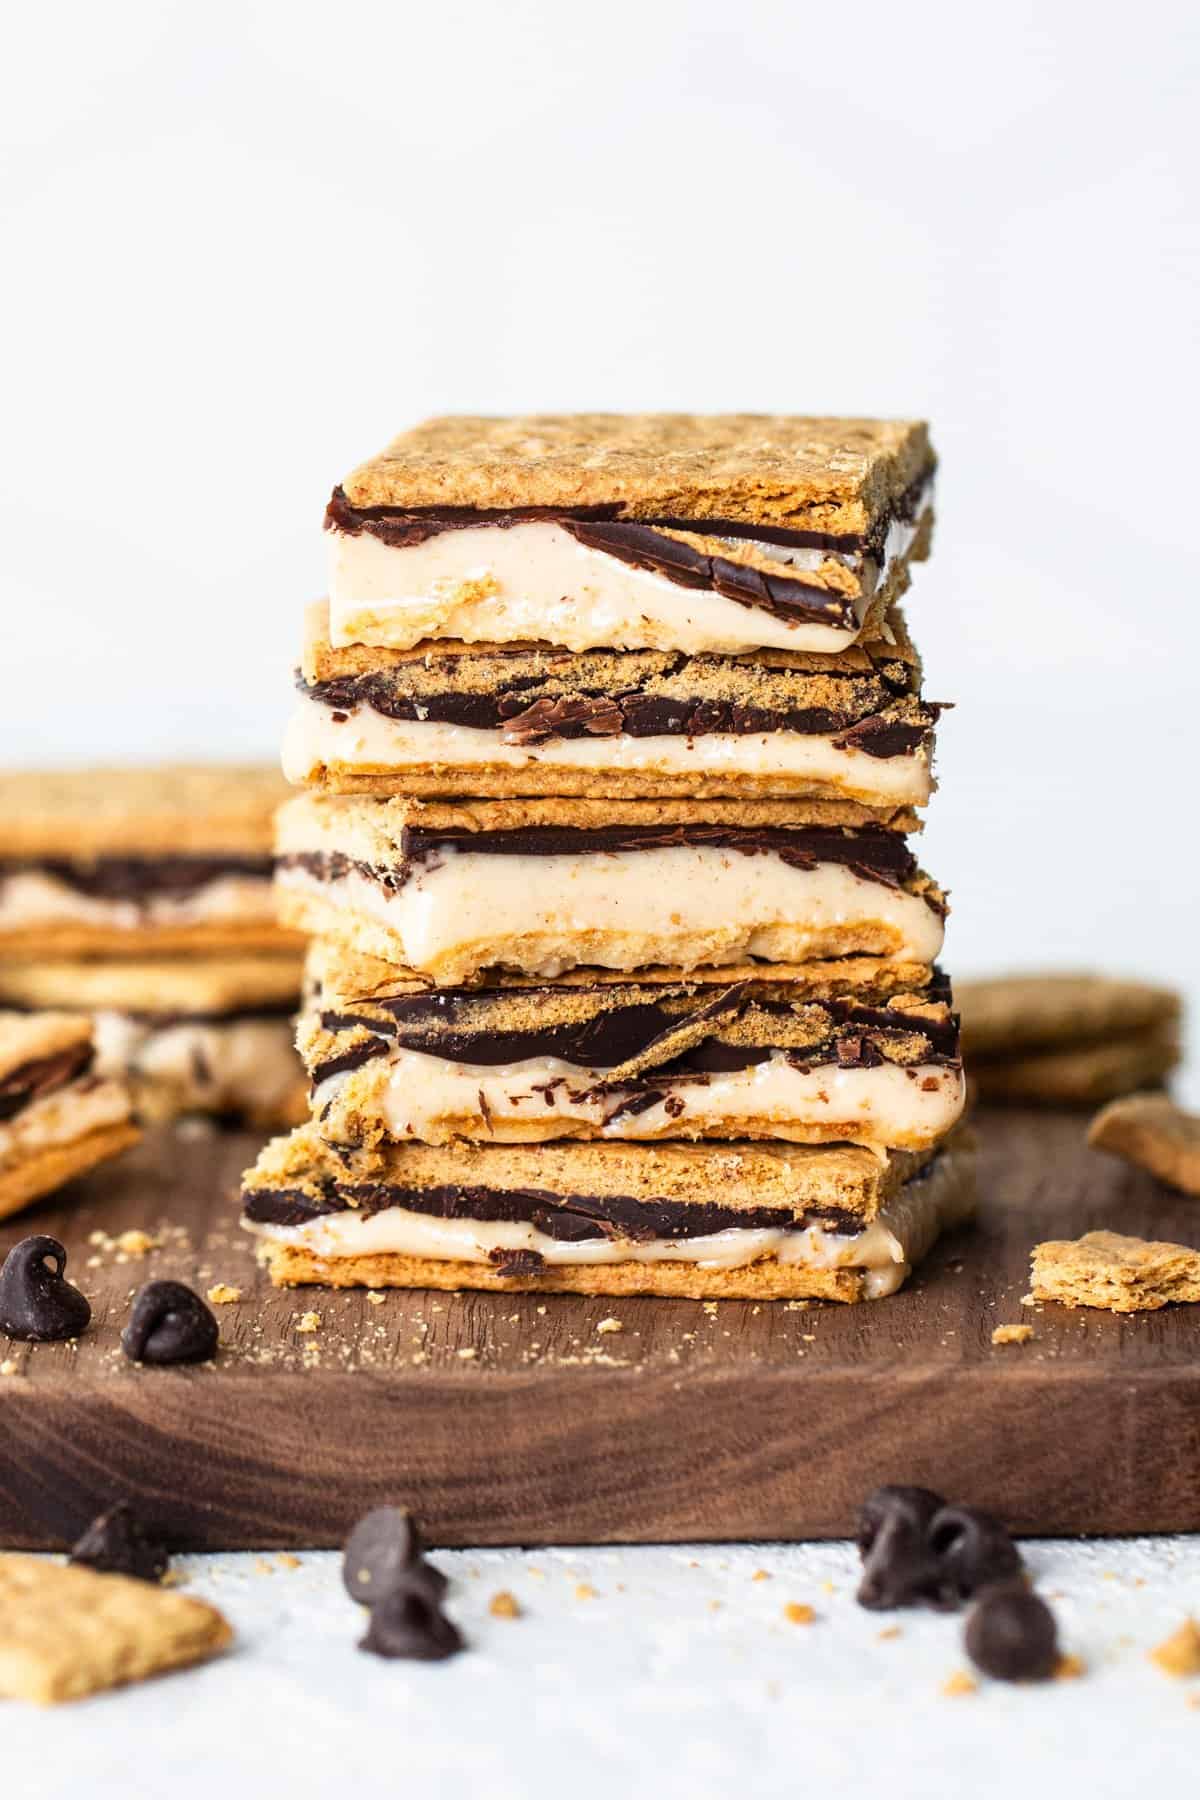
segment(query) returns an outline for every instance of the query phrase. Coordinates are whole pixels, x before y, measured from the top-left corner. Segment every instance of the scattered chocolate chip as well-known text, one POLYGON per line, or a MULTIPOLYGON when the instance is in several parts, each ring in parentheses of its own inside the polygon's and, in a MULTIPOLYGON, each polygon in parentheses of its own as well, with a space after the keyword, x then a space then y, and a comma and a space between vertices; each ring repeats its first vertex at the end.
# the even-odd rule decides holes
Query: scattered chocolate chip
POLYGON ((90 1323, 91 1309, 86 1297, 65 1279, 67 1252, 62 1244, 48 1235, 33 1235, 15 1244, 0 1270, 0 1331, 14 1338, 30 1342, 65 1340, 80 1335, 90 1323))
POLYGON ((405 1508, 380 1507, 366 1514, 354 1527, 344 1546, 342 1573, 345 1589, 356 1602, 371 1607, 402 1580, 416 1580, 437 1604, 449 1584, 442 1572, 423 1560, 420 1533, 415 1520, 405 1508))
POLYGON ((70 1552, 69 1561, 103 1573, 117 1573, 149 1582, 159 1582, 169 1567, 169 1558, 165 1547, 150 1538, 126 1501, 120 1501, 100 1514, 77 1541, 70 1552))
POLYGON ((926 1540, 930 1521, 945 1507, 941 1496, 920 1487, 890 1485, 877 1488, 864 1502, 859 1517, 858 1544, 865 1568, 857 1596, 859 1604, 874 1611, 919 1604, 939 1604, 938 1568, 926 1540))
POLYGON ((993 1586, 982 1594, 965 1624, 965 1645, 970 1658, 982 1672, 1006 1681, 1047 1680, 1056 1670, 1059 1659, 1057 1628, 1053 1613, 1041 1598, 1022 1583, 993 1586))
POLYGON ((130 1360, 155 1365, 198 1362, 212 1359, 218 1347, 219 1329, 215 1316, 200 1296, 182 1282, 157 1280, 144 1285, 135 1296, 129 1320, 121 1339, 122 1350, 130 1360))
POLYGON ((936 1562, 945 1603, 953 1605, 972 1598, 986 1586, 1019 1576, 1022 1566, 1020 1554, 1003 1524, 990 1513, 967 1506, 942 1506, 929 1523, 927 1533, 928 1546, 936 1562))
POLYGON ((424 1660, 442 1660, 463 1651, 465 1644, 456 1626, 441 1610, 437 1600, 420 1581, 405 1575, 373 1606, 367 1631, 358 1647, 382 1657, 424 1660))

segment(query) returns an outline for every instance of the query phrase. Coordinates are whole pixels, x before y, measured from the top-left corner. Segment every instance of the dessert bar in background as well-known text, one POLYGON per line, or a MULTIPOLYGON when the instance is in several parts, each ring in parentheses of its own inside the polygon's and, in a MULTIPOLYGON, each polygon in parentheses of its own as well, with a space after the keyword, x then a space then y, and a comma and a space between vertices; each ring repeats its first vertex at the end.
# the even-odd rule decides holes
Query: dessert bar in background
POLYGON ((994 1104, 1088 1106, 1139 1090, 1160 1087, 1181 1060, 1181 1005, 1178 993, 1160 986, 1096 974, 1048 972, 1010 975, 962 982, 957 985, 968 1071, 981 1099, 994 1104))
POLYGON ((131 1146, 141 1136, 133 1121, 130 1095, 124 1083, 98 1072, 91 1023, 86 1017, 54 1012, 17 1013, 0 1010, 0 1218, 6 1217, 70 1179, 131 1146))
POLYGON ((866 1299, 886 1296, 971 1203, 971 1142, 958 1132, 965 1088, 952 992, 940 969, 946 899, 910 845, 931 792, 939 704, 924 696, 920 661, 898 603, 930 544, 934 458, 922 424, 801 418, 604 415, 500 420, 441 419, 405 434, 336 489, 327 514, 330 597, 308 610, 284 772, 307 791, 280 809, 276 845, 281 922, 313 936, 299 1044, 311 1081, 310 1122, 269 1147, 246 1178, 245 1213, 277 1282, 866 1299))
POLYGON ((279 924, 273 881, 273 815, 287 788, 275 769, 230 765, 164 765, 130 768, 0 773, 0 1006, 33 1010, 51 1008, 95 1021, 95 1072, 127 1081, 139 1119, 150 1122, 190 1111, 227 1115, 270 1129, 296 1123, 304 1114, 303 1073, 290 1040, 300 989, 302 939, 279 924))

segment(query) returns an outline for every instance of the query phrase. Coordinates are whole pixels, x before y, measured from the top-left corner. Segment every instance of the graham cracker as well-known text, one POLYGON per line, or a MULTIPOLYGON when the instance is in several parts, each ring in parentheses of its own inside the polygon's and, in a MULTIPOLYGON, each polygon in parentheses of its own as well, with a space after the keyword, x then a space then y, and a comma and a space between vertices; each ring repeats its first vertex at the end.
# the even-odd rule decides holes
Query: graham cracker
POLYGON ((920 422, 745 414, 574 414, 495 418, 468 416, 434 418, 401 434, 386 449, 351 473, 342 484, 348 501, 357 508, 614 508, 616 518, 674 520, 724 519, 841 534, 865 534, 934 462, 926 426, 920 422))
POLYGON ((1032 1251, 1032 1293, 1037 1300, 1056 1300, 1070 1306, 1087 1306, 1123 1313, 1160 1309, 1171 1303, 1200 1301, 1200 1251, 1173 1243, 1149 1241, 1102 1230, 1091 1232, 1077 1240, 1040 1242, 1032 1251))
POLYGON ((270 852, 272 814, 288 791, 277 768, 262 765, 168 764, 159 766, 94 768, 57 771, 0 772, 0 858, 60 857, 78 861, 106 855, 266 854, 270 852))
POLYGON ((227 1647, 233 1631, 219 1612, 207 1603, 136 1579, 24 1555, 0 1556, 0 1695, 46 1705, 66 1702, 204 1660, 227 1647))
POLYGON ((281 955, 132 959, 90 962, 52 960, 30 963, 0 962, 0 1005, 65 1007, 77 1013, 104 1010, 152 1015, 216 1015, 236 1011, 275 1008, 293 1003, 301 992, 303 961, 294 950, 281 955))
POLYGON ((1200 1197, 1200 1117, 1184 1112, 1164 1095, 1137 1095, 1115 1100, 1095 1116, 1088 1130, 1088 1142, 1093 1148, 1119 1156, 1143 1168, 1168 1185, 1200 1197))
POLYGON ((136 1144, 143 1134, 131 1120, 124 1120, 100 1127, 66 1143, 50 1146, 19 1156, 0 1167, 0 1218, 10 1216, 36 1200, 136 1144))
POLYGON ((1176 1021, 1181 1010, 1178 993, 1144 982, 1111 978, 1098 973, 1050 971, 962 981, 956 984, 965 1040, 972 1058, 1011 1056, 1019 1052, 1096 1042, 1176 1021))
POLYGON ((1180 1044, 1174 1024, 1166 1024, 1114 1038, 1110 1041, 1028 1053, 1006 1059, 978 1060, 972 1056, 969 1042, 966 1047, 968 1072, 982 1100, 992 1103, 1073 1106, 1091 1105, 1141 1088, 1159 1085, 1180 1061, 1180 1044))

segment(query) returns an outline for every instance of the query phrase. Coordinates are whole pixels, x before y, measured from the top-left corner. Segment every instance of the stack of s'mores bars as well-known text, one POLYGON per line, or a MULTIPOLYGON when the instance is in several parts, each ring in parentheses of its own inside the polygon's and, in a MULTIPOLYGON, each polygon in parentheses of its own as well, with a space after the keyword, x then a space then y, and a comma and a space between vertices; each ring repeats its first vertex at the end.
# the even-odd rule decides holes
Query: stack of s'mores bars
POLYGON ((250 766, 166 766, 0 774, 0 1007, 15 1017, 42 1013, 91 1020, 92 1051, 87 1078, 124 1083, 139 1121, 154 1122, 187 1112, 228 1115, 275 1130, 306 1115, 306 1082, 292 1042, 302 971, 302 939, 278 923, 272 880, 272 818, 287 789, 275 769, 250 766))
POLYGON ((930 543, 934 458, 923 425, 813 417, 590 416, 435 420, 403 435, 339 486, 328 509, 330 598, 310 610, 284 772, 305 790, 281 809, 276 847, 283 919, 312 936, 300 1047, 312 1081, 310 1121, 268 1147, 244 1181, 244 1213, 278 1282, 864 1300, 893 1292, 941 1231, 972 1208, 970 1157, 955 1133, 965 1094, 951 992, 938 967, 946 906, 909 843, 929 794, 935 720, 899 603, 930 543))

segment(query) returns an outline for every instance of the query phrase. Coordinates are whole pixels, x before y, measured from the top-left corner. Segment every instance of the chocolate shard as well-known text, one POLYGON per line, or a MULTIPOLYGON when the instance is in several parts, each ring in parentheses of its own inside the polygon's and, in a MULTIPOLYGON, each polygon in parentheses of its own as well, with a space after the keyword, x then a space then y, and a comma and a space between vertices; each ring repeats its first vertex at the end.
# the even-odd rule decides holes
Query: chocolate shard
POLYGON ((540 699, 509 719, 501 731, 501 741, 507 745, 522 746, 536 744, 558 735, 578 735, 580 729, 590 736, 615 736, 623 732, 624 724, 621 710, 614 700, 607 698, 564 697, 556 700, 540 699))
POLYGON ((165 1547, 150 1536, 133 1512, 128 1501, 119 1501, 98 1516, 72 1547, 68 1561, 100 1572, 120 1574, 152 1583, 160 1582, 169 1568, 169 1557, 165 1547))
POLYGON ((510 1277, 531 1277, 537 1274, 544 1264, 544 1258, 539 1252, 526 1248, 493 1248, 489 1253, 489 1262, 504 1275, 510 1277))

